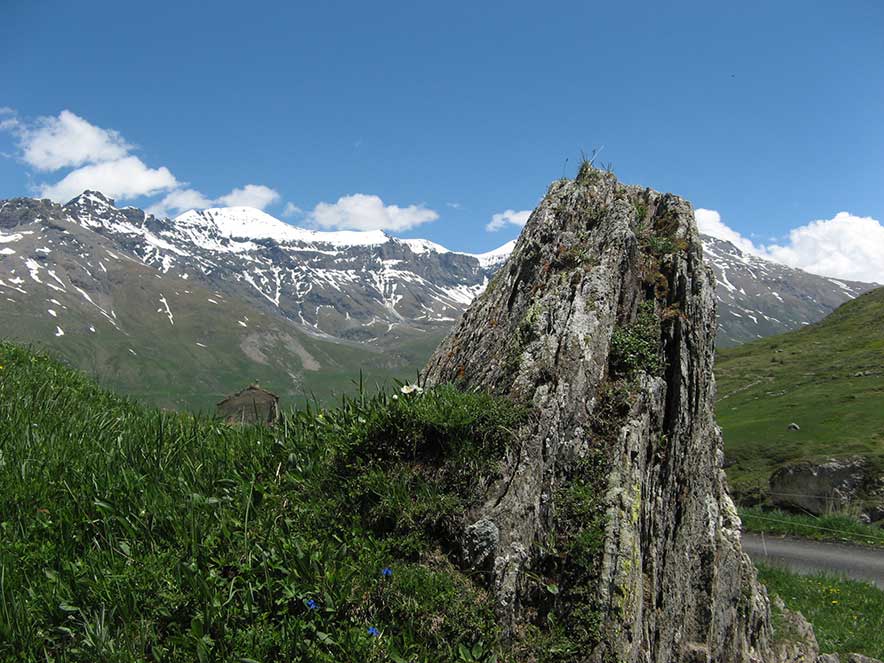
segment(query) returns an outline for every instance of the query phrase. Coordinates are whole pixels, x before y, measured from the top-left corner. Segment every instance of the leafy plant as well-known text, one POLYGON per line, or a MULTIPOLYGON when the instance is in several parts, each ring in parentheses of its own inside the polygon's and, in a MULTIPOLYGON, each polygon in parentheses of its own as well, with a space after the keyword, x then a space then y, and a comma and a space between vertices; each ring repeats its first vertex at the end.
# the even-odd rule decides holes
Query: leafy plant
POLYGON ((664 366, 660 345, 660 320, 657 316, 654 301, 646 301, 641 304, 634 322, 617 327, 612 334, 610 356, 611 365, 614 372, 623 375, 631 375, 640 370, 653 375, 661 374, 664 366))

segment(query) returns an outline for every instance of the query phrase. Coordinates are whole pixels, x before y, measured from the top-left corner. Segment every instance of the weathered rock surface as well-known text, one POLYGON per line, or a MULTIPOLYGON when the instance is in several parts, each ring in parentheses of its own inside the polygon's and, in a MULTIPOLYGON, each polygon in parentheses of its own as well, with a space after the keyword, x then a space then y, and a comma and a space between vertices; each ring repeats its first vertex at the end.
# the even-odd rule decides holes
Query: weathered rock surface
POLYGON ((788 510, 799 511, 819 515, 835 512, 855 513, 865 522, 874 522, 884 519, 884 477, 871 460, 861 455, 843 458, 832 458, 819 463, 801 462, 783 466, 774 472, 769 481, 770 501, 775 505, 788 510))
MULTIPOLYGON (((463 558, 489 569, 490 582, 516 640, 528 625, 553 620, 580 646, 569 661, 786 661, 773 641, 768 599, 740 545, 740 523, 725 484, 721 438, 713 417, 715 301, 712 271, 705 266, 690 203, 676 196, 618 183, 613 175, 584 166, 576 179, 555 182, 529 220, 509 260, 431 358, 423 376, 429 384, 450 382, 503 395, 531 406, 536 416, 519 431, 501 476, 465 527, 463 558), (544 584, 555 587, 555 601, 537 587, 544 584)), ((815 643, 797 643, 789 651, 790 660, 816 659, 815 643)))
POLYGON ((805 663, 815 660, 819 663, 839 663, 838 655, 820 655, 818 643, 812 627, 801 614, 787 609, 780 597, 774 597, 772 603, 781 616, 780 636, 774 646, 774 659, 781 663, 805 663))

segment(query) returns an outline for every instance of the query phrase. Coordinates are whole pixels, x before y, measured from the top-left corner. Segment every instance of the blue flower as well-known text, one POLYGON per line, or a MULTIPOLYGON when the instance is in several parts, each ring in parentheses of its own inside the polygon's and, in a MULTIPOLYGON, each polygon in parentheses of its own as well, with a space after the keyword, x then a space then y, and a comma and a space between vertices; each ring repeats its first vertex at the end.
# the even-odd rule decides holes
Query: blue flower
POLYGON ((309 610, 314 610, 318 608, 316 601, 313 599, 309 599, 306 604, 309 610))
POLYGON ((390 577, 394 574, 393 573, 392 569, 389 567, 385 567, 382 571, 382 575, 385 577, 390 577))
POLYGON ((374 637, 378 637, 380 636, 380 632, 376 627, 372 626, 367 629, 368 634, 374 637))

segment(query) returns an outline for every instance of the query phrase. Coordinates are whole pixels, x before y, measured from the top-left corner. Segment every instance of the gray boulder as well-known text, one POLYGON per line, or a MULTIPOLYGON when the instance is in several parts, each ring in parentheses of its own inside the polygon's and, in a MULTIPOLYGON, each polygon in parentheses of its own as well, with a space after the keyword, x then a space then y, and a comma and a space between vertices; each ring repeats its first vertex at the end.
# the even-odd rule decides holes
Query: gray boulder
MULTIPOLYGON (((485 565, 491 557, 490 588, 512 636, 551 621, 561 625, 579 661, 673 662, 680 661, 784 661, 772 639, 768 598, 740 544, 740 521, 726 487, 721 436, 713 417, 715 302, 712 272, 705 265, 691 205, 677 196, 619 183, 613 175, 584 165, 576 179, 554 182, 526 225, 511 256, 430 359, 423 376, 428 384, 453 383, 506 396, 531 408, 535 417, 518 431, 498 480, 464 526, 464 556, 485 565)), ((815 643, 796 643, 789 655, 816 659, 815 643)))
POLYGON ((821 515, 836 512, 856 514, 862 520, 872 522, 884 519, 884 478, 871 460, 861 455, 841 458, 833 458, 818 462, 800 462, 786 465, 776 470, 769 479, 770 502, 783 509, 821 515))

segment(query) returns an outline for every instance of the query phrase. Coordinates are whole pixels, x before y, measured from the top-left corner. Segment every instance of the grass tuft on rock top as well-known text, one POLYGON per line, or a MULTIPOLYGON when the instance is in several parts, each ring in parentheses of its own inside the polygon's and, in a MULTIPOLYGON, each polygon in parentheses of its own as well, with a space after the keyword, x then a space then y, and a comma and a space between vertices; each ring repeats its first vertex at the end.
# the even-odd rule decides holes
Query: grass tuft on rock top
POLYGON ((473 476, 492 476, 516 426, 527 416, 508 402, 443 386, 426 392, 345 399, 337 409, 290 412, 276 429, 229 427, 212 420, 146 408, 100 389, 90 380, 48 358, 0 342, 0 661, 398 661, 496 660, 500 637, 489 597, 480 583, 454 567, 444 552, 457 518, 478 496, 473 476))

